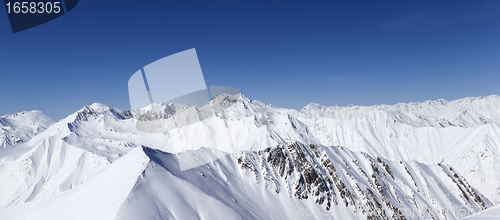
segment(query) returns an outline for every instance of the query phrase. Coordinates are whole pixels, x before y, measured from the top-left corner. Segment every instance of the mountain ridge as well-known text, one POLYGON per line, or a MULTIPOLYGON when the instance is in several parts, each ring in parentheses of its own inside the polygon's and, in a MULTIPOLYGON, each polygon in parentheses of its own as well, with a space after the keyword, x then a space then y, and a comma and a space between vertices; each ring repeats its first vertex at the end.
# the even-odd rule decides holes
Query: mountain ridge
MULTIPOLYGON (((340 214, 335 209, 343 207, 356 212, 352 219, 382 216, 381 218, 398 218, 400 211, 416 208, 424 218, 458 218, 462 216, 450 213, 432 215, 421 207, 441 209, 458 204, 470 208, 469 215, 499 203, 500 193, 499 167, 500 125, 497 120, 500 112, 490 107, 496 105, 500 97, 473 98, 447 102, 443 101, 411 105, 425 110, 424 114, 412 114, 399 109, 375 110, 347 120, 319 116, 314 108, 308 111, 283 109, 242 96, 222 115, 216 112, 215 117, 181 128, 177 128, 158 134, 146 134, 136 130, 133 115, 138 112, 128 110, 124 111, 98 103, 86 106, 52 125, 26 142, 0 150, 0 213, 14 213, 51 198, 69 194, 79 188, 87 188, 86 183, 94 179, 122 158, 139 147, 153 163, 134 178, 135 186, 116 194, 125 201, 110 204, 116 212, 139 216, 147 210, 153 215, 182 219, 182 215, 176 215, 179 209, 191 210, 188 214, 212 216, 208 210, 188 199, 193 196, 217 203, 214 210, 225 210, 236 218, 298 218, 299 209, 324 210, 333 215, 340 214), (208 163, 185 171, 178 170, 179 164, 161 162, 168 158, 172 161, 179 160, 181 155, 196 160, 205 158, 208 163), (442 125, 438 123, 449 119, 439 117, 455 110, 450 104, 457 103, 467 110, 467 117, 442 125), (186 184, 196 190, 178 188, 190 193, 179 194, 158 184, 167 180, 186 184), (233 147, 223 156, 210 156, 227 136, 233 140, 233 147), (153 188, 158 194, 186 201, 183 206, 171 206, 161 197, 148 194, 153 188), (162 204, 151 210, 133 201, 143 201, 147 204, 162 204), (263 200, 262 204, 237 195, 238 193, 263 200), (274 215, 266 206, 279 207, 274 215), (224 127, 221 117, 226 117, 229 128, 224 127), (146 173, 162 173, 157 179, 146 173), (248 209, 242 208, 238 201, 247 205, 248 209), (205 180, 215 184, 203 186, 205 180), (265 214, 257 214, 255 210, 264 210, 265 214), (191 141, 191 135, 196 135, 197 141, 191 141), (418 200, 413 206, 412 197, 418 200), (446 106, 439 110, 435 106, 446 106), (383 215, 376 211, 385 210, 383 215), (169 212, 157 212, 164 209, 169 212)), ((108 214, 109 218, 128 219, 125 214, 108 214)), ((182 116, 184 107, 166 117, 182 116)), ((402 213, 406 219, 416 218, 402 213)), ((324 219, 315 215, 310 219, 324 219)))

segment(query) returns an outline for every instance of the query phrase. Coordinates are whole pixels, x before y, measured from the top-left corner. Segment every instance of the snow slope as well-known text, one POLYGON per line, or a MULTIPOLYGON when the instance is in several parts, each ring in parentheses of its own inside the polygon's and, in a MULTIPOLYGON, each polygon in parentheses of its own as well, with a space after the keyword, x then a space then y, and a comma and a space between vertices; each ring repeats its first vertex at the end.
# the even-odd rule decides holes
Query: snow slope
POLYGON ((126 199, 128 191, 133 187, 137 177, 148 162, 142 150, 138 148, 116 161, 93 178, 78 187, 68 191, 36 201, 2 209, 0 212, 1 219, 80 219, 84 220, 93 219, 112 219, 116 214, 121 203, 126 199))
POLYGON ((500 219, 500 206, 496 206, 475 214, 474 215, 463 218, 465 220, 489 220, 500 219))

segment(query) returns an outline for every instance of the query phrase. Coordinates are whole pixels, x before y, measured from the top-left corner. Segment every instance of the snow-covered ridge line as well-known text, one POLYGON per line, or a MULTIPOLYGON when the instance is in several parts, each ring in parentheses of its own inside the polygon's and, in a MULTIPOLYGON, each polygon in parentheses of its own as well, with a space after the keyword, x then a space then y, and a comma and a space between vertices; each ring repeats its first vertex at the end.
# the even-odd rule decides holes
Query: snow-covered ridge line
POLYGON ((424 118, 429 121, 429 126, 448 126, 446 125, 465 127, 471 127, 489 123, 500 123, 500 98, 497 94, 483 97, 470 97, 449 101, 442 99, 422 102, 400 103, 392 105, 356 106, 341 107, 337 106, 330 106, 328 107, 312 103, 299 110, 305 117, 312 118, 325 117, 340 120, 350 120, 367 114, 374 111, 382 111, 387 112, 397 120, 410 123, 420 118, 424 118))
POLYGON ((469 97, 448 101, 444 99, 428 100, 421 102, 398 103, 393 105, 389 105, 385 104, 368 106, 360 106, 351 104, 347 106, 337 106, 339 105, 331 106, 324 106, 317 103, 311 103, 300 109, 306 111, 311 108, 318 109, 347 109, 353 111, 353 110, 368 109, 380 110, 387 109, 392 107, 396 107, 400 109, 404 109, 406 111, 413 111, 431 106, 461 105, 465 106, 479 101, 500 101, 500 97, 497 95, 488 95, 490 96, 469 97))

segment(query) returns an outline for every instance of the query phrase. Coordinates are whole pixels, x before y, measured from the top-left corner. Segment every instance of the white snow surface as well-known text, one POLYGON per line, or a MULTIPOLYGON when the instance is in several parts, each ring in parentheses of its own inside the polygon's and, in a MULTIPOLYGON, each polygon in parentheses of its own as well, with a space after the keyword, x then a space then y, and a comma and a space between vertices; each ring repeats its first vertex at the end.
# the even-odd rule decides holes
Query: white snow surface
POLYGON ((495 206, 488 209, 470 216, 463 218, 465 220, 491 220, 500 219, 500 206, 495 206))
MULTIPOLYGON (((221 219, 366 219, 371 210, 358 210, 355 215, 341 216, 337 208, 357 209, 345 202, 367 207, 377 202, 394 217, 393 206, 402 209, 416 207, 442 210, 448 206, 463 205, 475 213, 500 202, 500 96, 466 98, 452 101, 440 100, 405 104, 368 106, 326 107, 313 103, 300 110, 284 109, 241 96, 236 104, 225 111, 229 127, 225 128, 220 116, 158 134, 143 133, 135 129, 134 113, 146 114, 147 110, 122 111, 99 103, 87 106, 57 123, 37 110, 0 117, 0 137, 7 131, 23 141, 4 141, 0 153, 0 219, 221 219), (179 154, 193 161, 210 161, 206 164, 182 172, 179 168, 179 154), (274 162, 278 151, 289 158, 286 166, 274 162), (330 174, 324 158, 332 162, 337 174, 330 174), (314 173, 321 182, 308 183, 305 179, 314 173), (321 210, 325 212, 328 206, 331 211, 327 217, 320 214, 321 210), (345 192, 353 193, 354 201, 344 196, 345 192), (300 169, 299 162, 311 165, 300 169), (280 169, 290 170, 289 174, 281 174, 280 169), (319 212, 308 216, 307 209, 319 212), (221 150, 226 156, 214 156, 221 150), (317 151, 310 144, 321 146, 317 151), (368 191, 373 192, 373 196, 367 196, 368 191)), ((446 212, 435 217, 439 219, 457 219, 463 216, 446 212)), ((433 218, 424 212, 422 218, 433 218)), ((196 109, 191 107, 190 118, 196 109)), ((404 215, 409 219, 419 218, 404 215)))

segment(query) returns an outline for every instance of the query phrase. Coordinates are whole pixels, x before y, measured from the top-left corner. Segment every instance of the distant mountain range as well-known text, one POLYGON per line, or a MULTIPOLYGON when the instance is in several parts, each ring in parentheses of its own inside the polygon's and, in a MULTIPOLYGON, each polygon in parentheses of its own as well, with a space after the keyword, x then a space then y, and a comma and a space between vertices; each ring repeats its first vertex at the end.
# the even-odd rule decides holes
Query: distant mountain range
MULTIPOLYGON (((0 117, 0 219, 361 219, 460 219, 500 204, 500 97, 496 96, 466 98, 452 101, 440 100, 404 104, 367 106, 329 107, 311 104, 299 110, 277 108, 269 104, 250 100, 243 95, 222 115, 217 113, 215 119, 225 117, 229 128, 225 127, 223 122, 210 119, 157 134, 143 133, 136 129, 134 116, 152 120, 162 118, 178 125, 184 117, 197 117, 197 107, 172 104, 162 105, 153 112, 148 108, 123 111, 98 103, 87 106, 62 120, 56 121, 38 111, 24 112, 0 117), (199 165, 183 169, 182 160, 199 165), (233 148, 212 148, 228 145, 233 148)), ((223 102, 224 96, 216 96, 211 105, 223 102)))

